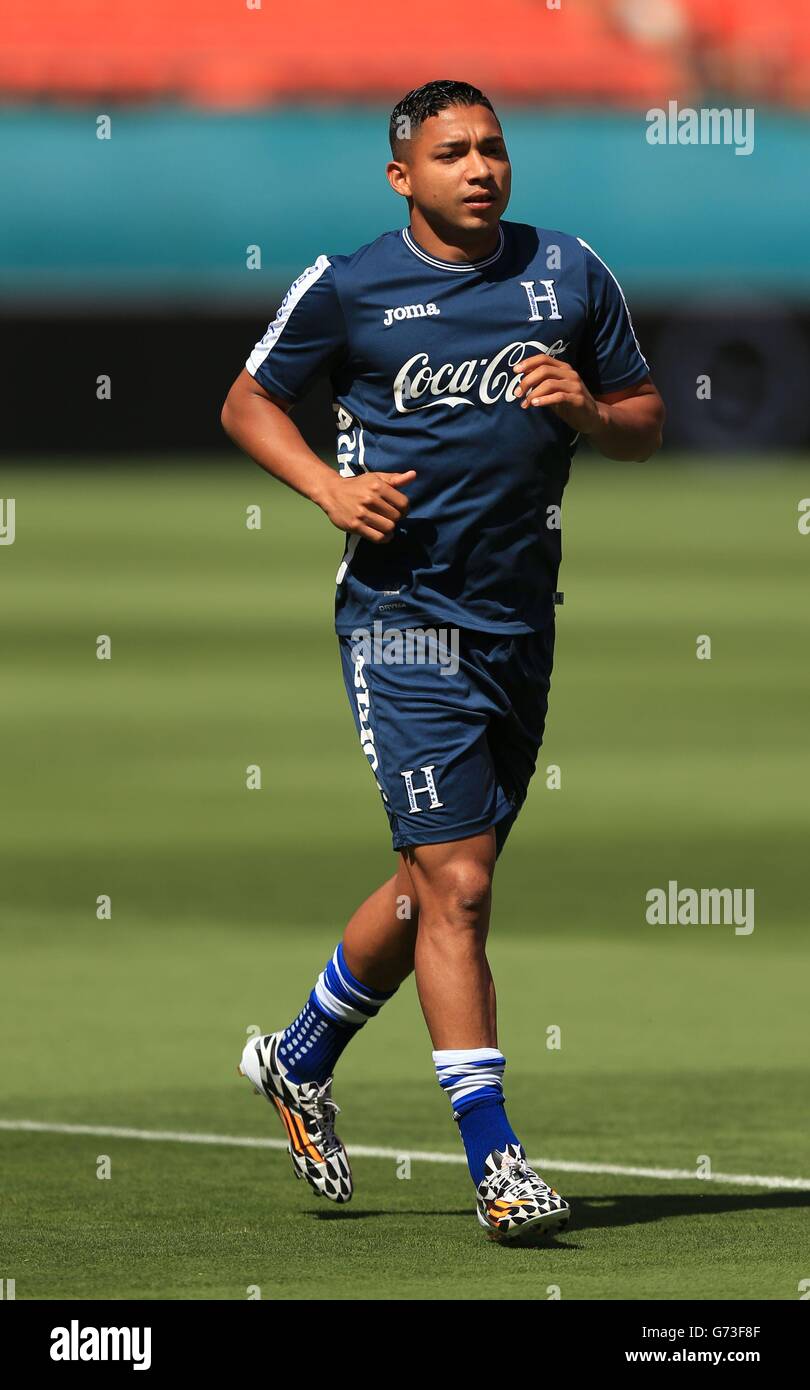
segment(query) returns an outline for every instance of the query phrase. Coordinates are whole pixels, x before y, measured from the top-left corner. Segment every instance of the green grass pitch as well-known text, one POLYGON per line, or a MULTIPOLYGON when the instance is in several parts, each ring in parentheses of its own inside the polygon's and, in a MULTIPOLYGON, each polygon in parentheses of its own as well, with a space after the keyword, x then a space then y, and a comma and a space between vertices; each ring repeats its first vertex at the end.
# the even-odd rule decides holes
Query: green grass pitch
POLYGON ((1 1277, 15 1280, 17 1299, 248 1299, 434 1299, 797 1299, 808 1268, 801 1232, 810 1195, 806 1137, 806 860, 809 779, 807 617, 809 539, 797 530, 797 502, 810 491, 804 462, 675 460, 641 466, 577 460, 566 497, 558 636, 547 736, 527 804, 498 867, 489 953, 496 981, 509 1115, 541 1172, 573 1202, 573 1225, 550 1246, 510 1251, 490 1244, 478 1227, 456 1127, 432 1073, 431 1048, 411 978, 343 1055, 334 1084, 346 1144, 386 1154, 354 1157, 355 1200, 336 1210, 295 1182, 284 1150, 48 1130, 62 1124, 281 1140, 279 1118, 235 1072, 247 1029, 283 1027, 299 1009, 356 904, 395 867, 385 818, 345 700, 331 620, 332 584, 343 544, 323 516, 234 452, 215 462, 111 460, 98 470, 6 463, 2 492, 16 499, 16 540, 0 550, 3 603, 3 803, 0 958, 1 1277), (649 926, 644 895, 673 878, 682 886, 755 888, 755 930, 743 937, 730 926, 649 926), (704 1154, 714 1174, 801 1178, 794 1187, 692 1178, 704 1154), (262 790, 245 789, 247 765, 261 765, 262 790), (249 505, 262 504, 262 529, 245 528, 249 505), (96 919, 98 895, 111 895, 112 920, 96 919), (96 660, 98 635, 111 637, 112 660, 96 660), (631 1169, 686 1170, 688 1177, 636 1175, 631 1169), (699 635, 711 637, 712 660, 696 659, 699 635), (546 787, 548 764, 562 770, 560 790, 546 787), (559 1050, 545 1045, 552 1027, 562 1030, 559 1050))

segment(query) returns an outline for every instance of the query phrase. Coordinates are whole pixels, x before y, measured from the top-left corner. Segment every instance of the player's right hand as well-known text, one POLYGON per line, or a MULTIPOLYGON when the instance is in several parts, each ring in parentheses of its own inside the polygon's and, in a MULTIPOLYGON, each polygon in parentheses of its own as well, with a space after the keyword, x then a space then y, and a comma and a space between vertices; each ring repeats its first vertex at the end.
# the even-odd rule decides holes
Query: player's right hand
POLYGON ((399 489, 401 485, 412 482, 417 473, 412 469, 402 473, 367 472, 348 478, 336 476, 334 484, 330 489, 323 508, 333 525, 342 531, 357 534, 375 543, 385 543, 391 540, 398 521, 408 512, 409 500, 399 489))

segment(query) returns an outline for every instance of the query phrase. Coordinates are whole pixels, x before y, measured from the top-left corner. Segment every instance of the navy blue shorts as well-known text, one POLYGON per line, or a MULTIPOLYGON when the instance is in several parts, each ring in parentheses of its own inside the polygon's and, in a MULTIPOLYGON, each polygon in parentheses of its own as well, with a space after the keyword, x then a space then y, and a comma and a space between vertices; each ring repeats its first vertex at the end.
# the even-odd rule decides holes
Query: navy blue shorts
MULTIPOLYGON (((338 635, 344 678, 361 745, 376 779, 391 826, 393 849, 447 842, 473 836, 495 825, 497 853, 501 850, 527 794, 544 733, 553 658, 555 627, 553 617, 546 628, 535 632, 504 635, 457 629, 433 661, 401 660, 406 647, 371 641, 359 642, 355 635, 338 635)), ((412 652, 419 653, 418 634, 412 652)), ((407 640, 408 628, 399 635, 407 640)))

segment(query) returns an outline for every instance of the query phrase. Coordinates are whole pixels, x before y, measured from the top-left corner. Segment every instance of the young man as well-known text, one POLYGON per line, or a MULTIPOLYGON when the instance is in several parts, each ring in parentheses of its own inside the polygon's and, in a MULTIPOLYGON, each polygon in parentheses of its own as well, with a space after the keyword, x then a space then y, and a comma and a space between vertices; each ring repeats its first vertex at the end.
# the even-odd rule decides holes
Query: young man
POLYGON ((221 418, 226 431, 260 466, 318 505, 348 539, 337 577, 336 624, 350 706, 391 825, 398 870, 358 908, 300 1013, 287 1028, 247 1043, 239 1069, 277 1107, 289 1137, 294 1171, 327 1198, 344 1203, 353 1193, 349 1160, 334 1130, 333 1072, 341 1051, 414 970, 439 1082, 451 1101, 476 1191, 477 1219, 496 1240, 555 1230, 569 1219, 569 1204, 532 1169, 505 1112, 502 1083, 505 1061, 497 1042, 495 989, 485 953, 494 865, 527 793, 543 734, 554 642, 554 604, 560 554, 559 509, 577 439, 585 434, 606 458, 644 461, 659 447, 664 413, 617 282, 595 252, 578 237, 501 219, 510 198, 510 166, 501 126, 486 96, 469 84, 438 80, 408 94, 391 113, 389 183, 408 203, 410 227, 386 232, 351 255, 322 255, 297 278, 229 393, 221 418), (310 451, 287 413, 320 372, 330 376, 337 415, 339 475, 310 451), (456 659, 428 664, 371 658, 363 634, 380 631, 438 631, 456 659))

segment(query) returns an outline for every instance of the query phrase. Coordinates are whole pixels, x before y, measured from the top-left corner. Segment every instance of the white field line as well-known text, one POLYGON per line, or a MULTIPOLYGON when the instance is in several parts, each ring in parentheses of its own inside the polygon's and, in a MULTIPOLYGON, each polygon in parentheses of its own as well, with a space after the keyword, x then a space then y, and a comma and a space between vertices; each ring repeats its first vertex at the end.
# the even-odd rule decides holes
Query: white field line
MULTIPOLYGON (((170 1131, 156 1131, 119 1127, 0 1119, 0 1130, 24 1132, 78 1135, 149 1141, 252 1148, 287 1151, 287 1141, 282 1139, 170 1131)), ((551 1159, 543 1157, 529 1160, 532 1166, 542 1171, 613 1175, 673 1181, 686 1180, 778 1189, 810 1191, 810 1180, 790 1177, 712 1172, 709 1176, 699 1178, 695 1171, 686 1169, 633 1166, 551 1159)), ((397 1162, 406 1157, 413 1162, 452 1164, 466 1164, 465 1154, 409 1149, 351 1145, 351 1156, 382 1159, 397 1162)))

